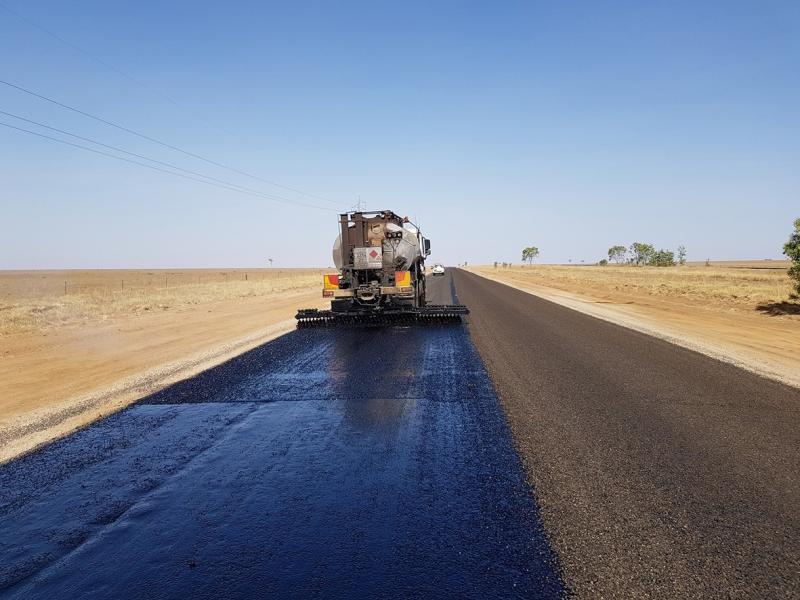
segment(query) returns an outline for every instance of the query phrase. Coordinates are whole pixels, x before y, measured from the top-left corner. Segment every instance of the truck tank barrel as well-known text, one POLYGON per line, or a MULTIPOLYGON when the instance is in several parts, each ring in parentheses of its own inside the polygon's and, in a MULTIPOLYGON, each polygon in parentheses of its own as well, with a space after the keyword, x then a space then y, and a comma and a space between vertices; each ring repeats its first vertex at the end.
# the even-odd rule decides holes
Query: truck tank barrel
MULTIPOLYGON (((392 223, 382 224, 385 231, 379 238, 377 231, 369 242, 379 243, 384 255, 394 262, 390 265, 384 265, 385 268, 393 268, 397 270, 407 270, 422 257, 422 252, 416 232, 392 223), (399 233, 402 237, 385 237, 385 232, 395 235, 399 233)), ((342 237, 340 233, 336 238, 332 250, 332 258, 337 269, 341 270, 344 266, 341 251, 342 237)))

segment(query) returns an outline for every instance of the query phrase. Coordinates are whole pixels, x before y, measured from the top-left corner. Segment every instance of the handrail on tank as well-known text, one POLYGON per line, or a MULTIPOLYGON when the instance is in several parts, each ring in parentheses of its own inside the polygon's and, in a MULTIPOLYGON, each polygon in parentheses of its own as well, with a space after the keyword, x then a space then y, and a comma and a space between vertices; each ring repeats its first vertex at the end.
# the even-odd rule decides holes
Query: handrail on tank
POLYGON ((348 221, 352 220, 352 215, 358 214, 368 216, 388 215, 396 217, 401 220, 405 224, 410 224, 418 231, 420 231, 420 227, 415 223, 411 221, 408 217, 402 217, 390 210, 380 210, 376 211, 351 211, 343 213, 340 213, 340 217, 345 217, 348 221))

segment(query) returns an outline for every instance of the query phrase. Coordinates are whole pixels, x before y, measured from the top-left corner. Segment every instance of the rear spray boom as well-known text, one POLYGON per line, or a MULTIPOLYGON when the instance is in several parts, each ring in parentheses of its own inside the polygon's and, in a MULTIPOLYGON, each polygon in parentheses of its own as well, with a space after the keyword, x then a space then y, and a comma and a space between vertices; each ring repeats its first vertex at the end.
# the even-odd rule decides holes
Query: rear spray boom
POLYGON ((386 309, 340 312, 330 310, 308 309, 300 309, 296 316, 298 327, 329 327, 341 325, 352 326, 356 325, 369 326, 460 323, 463 316, 468 315, 469 311, 465 305, 427 305, 421 308, 407 309, 386 309))

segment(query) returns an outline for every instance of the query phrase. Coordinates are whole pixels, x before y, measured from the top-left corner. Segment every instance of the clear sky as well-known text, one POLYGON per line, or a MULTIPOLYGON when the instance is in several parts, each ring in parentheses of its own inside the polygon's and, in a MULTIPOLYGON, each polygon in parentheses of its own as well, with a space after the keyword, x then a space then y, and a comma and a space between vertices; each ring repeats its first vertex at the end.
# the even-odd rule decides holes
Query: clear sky
MULTIPOLYGON (((448 264, 519 260, 522 246, 538 245, 542 262, 597 261, 611 245, 643 241, 668 249, 684 243, 691 259, 777 258, 800 210, 800 1, 549 2, 262 2, 143 2, 0 0, 4 5, 82 49, 86 55, 0 8, 0 78, 210 159, 332 201, 311 198, 215 167, 0 85, 0 110, 224 180, 328 210, 293 206, 197 183, 0 127, 0 268, 181 267, 263 266, 270 257, 280 266, 329 266, 337 211, 351 207, 359 196, 369 209, 387 208, 417 218, 433 244, 433 260, 448 264)), ((68 139, 3 114, 0 122, 68 139)))

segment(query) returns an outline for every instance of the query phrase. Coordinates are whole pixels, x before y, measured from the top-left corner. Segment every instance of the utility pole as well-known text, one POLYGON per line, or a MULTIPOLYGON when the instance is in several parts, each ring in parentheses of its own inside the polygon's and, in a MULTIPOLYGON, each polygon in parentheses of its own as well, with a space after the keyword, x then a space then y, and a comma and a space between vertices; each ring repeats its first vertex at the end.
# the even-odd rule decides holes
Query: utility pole
POLYGON ((356 212, 362 212, 366 209, 363 203, 360 194, 359 196, 358 194, 356 203, 353 207, 353 211, 356 212))

